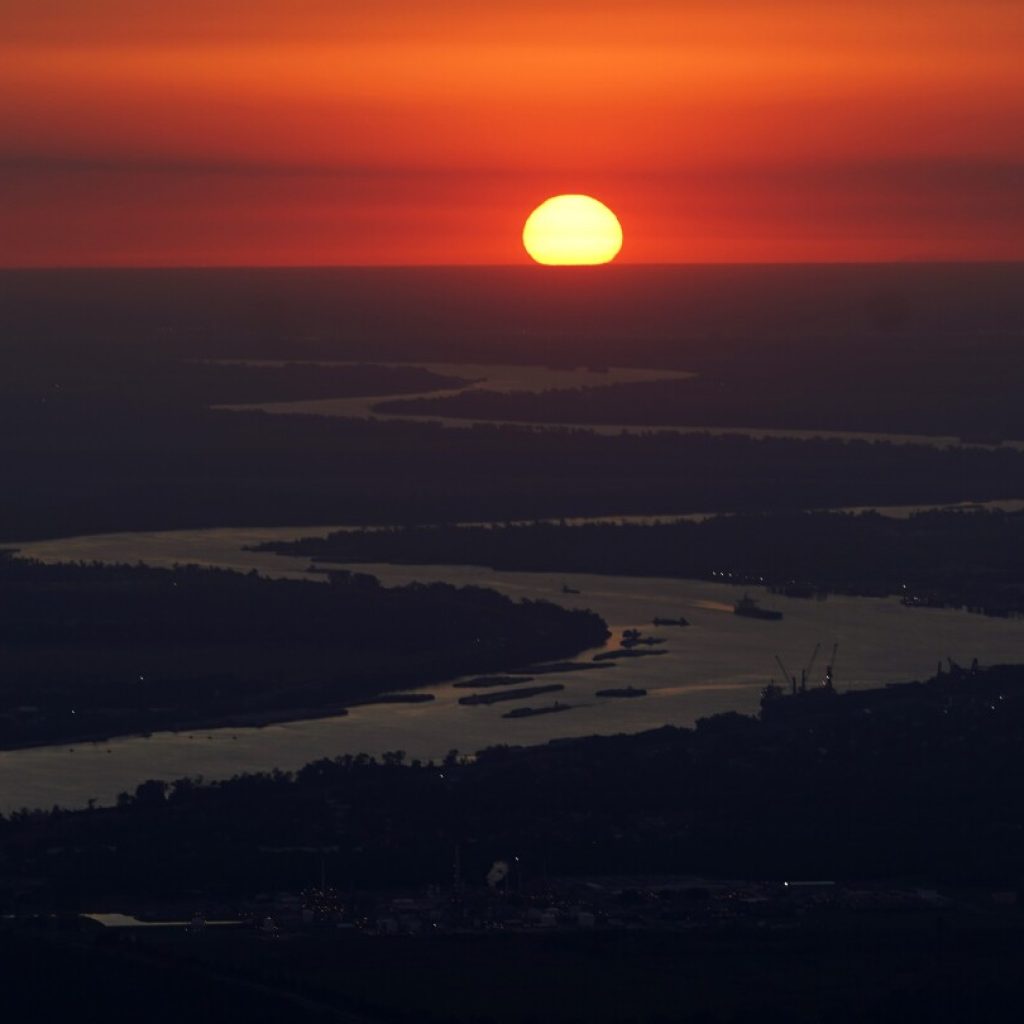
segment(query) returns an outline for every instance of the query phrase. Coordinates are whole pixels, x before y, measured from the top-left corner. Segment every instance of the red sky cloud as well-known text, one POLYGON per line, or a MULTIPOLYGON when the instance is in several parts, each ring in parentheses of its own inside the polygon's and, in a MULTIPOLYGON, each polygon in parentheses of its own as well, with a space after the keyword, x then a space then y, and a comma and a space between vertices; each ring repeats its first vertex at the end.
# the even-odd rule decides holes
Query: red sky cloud
POLYGON ((533 205, 556 191, 593 192, 618 212, 627 236, 621 259, 636 262, 1024 258, 1024 70, 1024 19, 1015 0, 958 3, 664 0, 657 2, 434 2, 411 0, 226 4, 181 0, 172 5, 144 5, 126 0, 0 2, 5 28, 0 54, 0 261, 5 265, 427 263, 525 262, 518 231, 533 205))

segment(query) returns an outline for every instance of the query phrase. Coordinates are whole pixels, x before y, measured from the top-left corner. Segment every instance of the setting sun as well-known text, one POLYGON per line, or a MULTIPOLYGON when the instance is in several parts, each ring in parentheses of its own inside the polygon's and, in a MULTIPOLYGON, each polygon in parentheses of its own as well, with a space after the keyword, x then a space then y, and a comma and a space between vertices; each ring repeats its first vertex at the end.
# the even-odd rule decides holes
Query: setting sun
POLYGON ((552 197, 541 204, 528 217, 523 230, 523 244, 528 254, 538 263, 546 265, 594 265, 607 263, 614 259, 621 249, 623 240, 622 228, 614 213, 606 205, 589 196, 572 194, 552 197))

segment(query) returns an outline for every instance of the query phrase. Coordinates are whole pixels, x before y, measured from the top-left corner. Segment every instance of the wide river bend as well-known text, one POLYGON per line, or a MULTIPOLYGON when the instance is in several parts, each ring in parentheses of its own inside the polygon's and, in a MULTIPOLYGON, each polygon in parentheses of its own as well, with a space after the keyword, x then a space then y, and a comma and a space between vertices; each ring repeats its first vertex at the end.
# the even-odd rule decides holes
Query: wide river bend
MULTIPOLYGON (((437 699, 427 704, 365 706, 344 717, 289 722, 264 727, 168 732, 108 741, 0 752, 0 813, 23 807, 84 806, 91 798, 104 805, 149 778, 225 778, 242 771, 291 770, 313 759, 363 751, 374 755, 401 748, 411 757, 438 759, 453 748, 468 754, 493 744, 535 744, 559 737, 639 731, 667 724, 690 725, 701 717, 729 710, 755 713, 762 685, 779 674, 774 657, 779 654, 791 672, 798 673, 819 641, 823 647, 814 672, 818 676, 834 643, 840 644, 835 676, 840 689, 930 676, 941 658, 988 663, 1021 660, 1024 621, 986 618, 955 610, 908 609, 894 599, 831 597, 823 601, 781 597, 750 587, 751 595, 785 613, 782 622, 761 621, 733 616, 731 607, 742 591, 728 583, 593 575, 508 572, 470 566, 363 564, 351 567, 377 575, 386 585, 435 580, 486 586, 514 597, 542 598, 599 612, 614 631, 609 647, 617 647, 623 629, 634 627, 666 637, 665 655, 628 660, 604 671, 567 673, 551 678, 567 687, 557 698, 574 706, 565 713, 510 720, 501 715, 517 704, 461 707, 456 699, 467 692, 445 684, 428 687, 437 699), (594 690, 628 685, 648 689, 648 697, 629 700, 596 698, 594 690), (687 617, 690 627, 653 628, 655 617, 687 617)), ((259 571, 271 575, 310 578, 308 560, 241 550, 260 541, 326 534, 326 527, 194 530, 98 535, 20 544, 22 554, 47 561, 98 560, 169 566, 190 563, 259 571)), ((547 696, 522 703, 547 704, 547 696)))

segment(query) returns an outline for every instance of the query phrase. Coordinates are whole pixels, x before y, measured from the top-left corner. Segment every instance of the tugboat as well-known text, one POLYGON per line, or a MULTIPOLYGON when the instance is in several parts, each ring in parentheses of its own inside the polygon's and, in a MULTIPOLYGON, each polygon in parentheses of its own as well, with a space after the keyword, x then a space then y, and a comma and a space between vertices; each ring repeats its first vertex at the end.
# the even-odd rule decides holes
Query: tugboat
POLYGON ((561 589, 562 595, 578 595, 582 592, 577 589, 571 587, 566 584, 563 584, 561 589))
POLYGON ((621 643, 623 648, 629 649, 637 645, 641 642, 642 635, 639 629, 628 628, 623 630, 621 643))
POLYGON ((783 613, 775 610, 761 608, 756 601, 749 594, 745 595, 735 603, 733 612, 739 616, 776 621, 783 619, 783 613))

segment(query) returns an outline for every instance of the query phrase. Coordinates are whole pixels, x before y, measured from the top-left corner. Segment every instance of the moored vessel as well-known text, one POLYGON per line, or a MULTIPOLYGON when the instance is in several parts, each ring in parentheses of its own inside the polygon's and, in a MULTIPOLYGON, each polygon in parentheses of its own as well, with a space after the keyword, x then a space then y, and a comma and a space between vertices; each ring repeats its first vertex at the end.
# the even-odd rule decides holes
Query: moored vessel
POLYGON ((733 611, 737 616, 776 621, 783 619, 783 613, 776 610, 763 608, 747 593, 735 603, 733 611))

